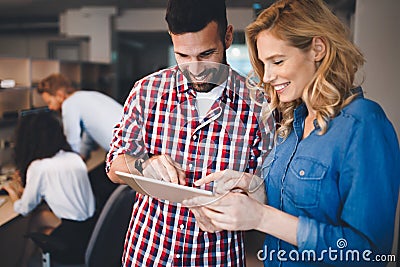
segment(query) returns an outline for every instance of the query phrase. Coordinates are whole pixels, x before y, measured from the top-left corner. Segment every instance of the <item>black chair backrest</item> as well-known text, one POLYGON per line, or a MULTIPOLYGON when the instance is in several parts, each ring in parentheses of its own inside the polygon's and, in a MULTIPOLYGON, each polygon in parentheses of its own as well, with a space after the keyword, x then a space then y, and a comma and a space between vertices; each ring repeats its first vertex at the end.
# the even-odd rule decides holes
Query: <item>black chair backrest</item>
POLYGON ((86 250, 85 261, 87 267, 117 267, 121 266, 121 259, 123 251, 125 236, 130 220, 133 205, 135 198, 135 191, 126 185, 119 185, 113 192, 108 199, 100 214, 92 234, 86 250))

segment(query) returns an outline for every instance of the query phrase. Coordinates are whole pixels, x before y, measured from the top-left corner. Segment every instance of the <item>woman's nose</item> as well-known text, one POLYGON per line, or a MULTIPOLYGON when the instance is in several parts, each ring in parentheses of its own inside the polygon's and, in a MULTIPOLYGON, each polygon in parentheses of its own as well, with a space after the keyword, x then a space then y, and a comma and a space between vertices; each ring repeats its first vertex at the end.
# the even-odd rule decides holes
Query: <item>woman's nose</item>
POLYGON ((264 67, 263 82, 267 84, 267 83, 271 83, 271 81, 273 81, 276 77, 276 76, 271 69, 272 68, 266 67, 264 67))

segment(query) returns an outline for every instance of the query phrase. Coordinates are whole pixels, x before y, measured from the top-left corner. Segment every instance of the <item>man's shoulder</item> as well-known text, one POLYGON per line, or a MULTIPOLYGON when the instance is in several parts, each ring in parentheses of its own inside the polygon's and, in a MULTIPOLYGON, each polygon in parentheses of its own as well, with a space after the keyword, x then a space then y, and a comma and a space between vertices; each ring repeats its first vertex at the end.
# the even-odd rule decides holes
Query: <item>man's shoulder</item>
POLYGON ((236 96, 252 105, 257 104, 258 105, 262 103, 267 102, 267 99, 263 91, 258 87, 254 81, 247 76, 244 75, 231 68, 229 86, 230 91, 236 96))
POLYGON ((164 82, 172 80, 175 75, 177 70, 177 66, 173 66, 171 67, 159 70, 150 74, 142 78, 135 83, 135 87, 138 86, 143 86, 151 84, 156 84, 161 82, 162 81, 164 82))
POLYGON ((244 81, 248 78, 247 77, 245 74, 241 73, 235 69, 230 66, 229 67, 231 71, 231 75, 232 75, 237 79, 244 81))

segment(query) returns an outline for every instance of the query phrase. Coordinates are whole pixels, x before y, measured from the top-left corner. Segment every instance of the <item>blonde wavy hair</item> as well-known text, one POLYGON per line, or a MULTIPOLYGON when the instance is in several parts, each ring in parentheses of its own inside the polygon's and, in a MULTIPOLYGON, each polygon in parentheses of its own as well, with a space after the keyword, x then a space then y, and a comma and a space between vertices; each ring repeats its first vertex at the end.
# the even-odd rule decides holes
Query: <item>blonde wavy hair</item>
POLYGON ((259 87, 263 88, 270 98, 270 110, 276 110, 280 116, 277 132, 279 136, 286 138, 291 131, 295 108, 301 104, 303 98, 308 107, 316 111, 316 117, 320 130, 319 135, 327 132, 329 120, 336 116, 344 106, 348 105, 355 97, 351 89, 355 87, 354 82, 356 73, 365 61, 363 55, 350 39, 349 31, 321 0, 279 0, 263 11, 246 29, 246 37, 250 58, 259 87), (317 70, 312 79, 306 87, 302 98, 291 102, 284 103, 279 101, 277 94, 272 86, 263 83, 264 67, 263 63, 258 59, 257 40, 259 33, 267 30, 276 37, 287 42, 291 45, 305 51, 310 49, 314 37, 320 37, 326 45, 326 54, 317 66, 317 70))

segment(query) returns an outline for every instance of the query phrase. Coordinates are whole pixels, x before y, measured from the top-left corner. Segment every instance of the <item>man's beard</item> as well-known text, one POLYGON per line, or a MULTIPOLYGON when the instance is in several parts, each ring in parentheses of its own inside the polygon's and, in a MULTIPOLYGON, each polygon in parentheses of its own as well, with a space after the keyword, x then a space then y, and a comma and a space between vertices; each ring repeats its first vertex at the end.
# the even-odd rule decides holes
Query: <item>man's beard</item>
MULTIPOLYGON (((190 77, 188 78, 189 82, 189 86, 191 86, 195 91, 200 92, 206 93, 211 91, 211 90, 217 86, 218 85, 214 82, 197 82, 192 78, 191 78, 189 73, 187 72, 189 71, 185 71, 184 73, 186 77, 190 77)), ((211 79, 208 79, 214 81, 215 81, 214 77, 218 74, 215 74, 219 71, 215 70, 211 70, 209 75, 211 75, 211 79)))
POLYGON ((205 82, 197 81, 192 76, 190 72, 187 68, 182 70, 181 70, 189 82, 189 86, 191 86, 195 91, 205 93, 209 92, 223 82, 227 77, 228 71, 228 67, 226 59, 226 55, 225 54, 222 63, 210 63, 211 67, 204 70, 199 76, 205 76, 205 82), (212 66, 215 64, 216 66, 212 66))

